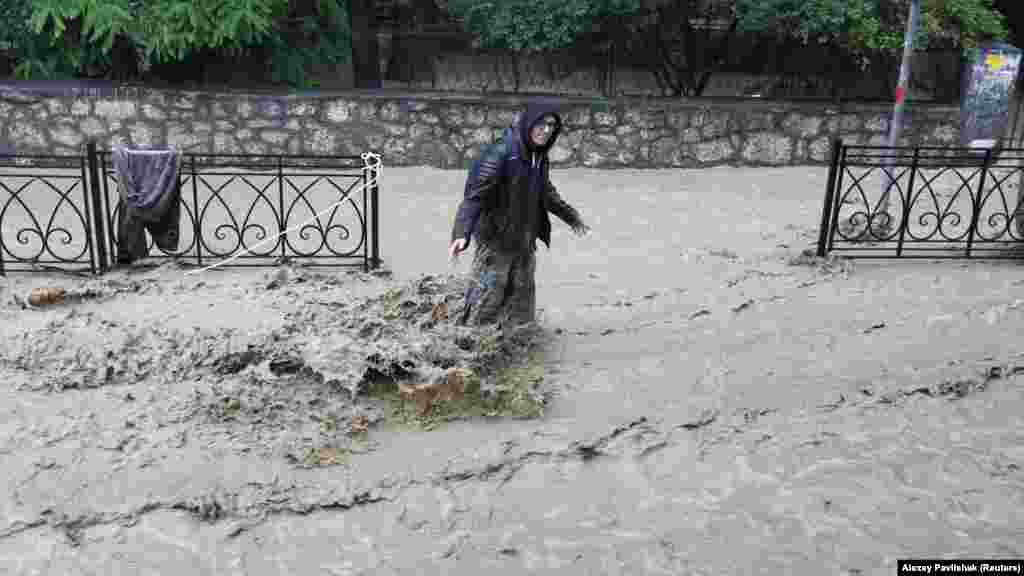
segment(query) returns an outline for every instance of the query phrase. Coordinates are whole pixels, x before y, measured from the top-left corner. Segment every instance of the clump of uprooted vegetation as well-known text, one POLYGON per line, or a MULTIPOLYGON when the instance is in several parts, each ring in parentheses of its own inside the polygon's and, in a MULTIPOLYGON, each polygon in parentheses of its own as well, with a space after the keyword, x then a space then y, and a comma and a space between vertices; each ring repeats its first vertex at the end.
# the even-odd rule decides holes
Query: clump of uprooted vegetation
POLYGON ((544 385, 544 362, 549 335, 536 323, 514 326, 463 326, 458 321, 465 283, 456 277, 424 277, 402 285, 389 285, 374 295, 323 304, 304 306, 286 318, 285 325, 246 350, 212 361, 213 370, 237 376, 232 382, 224 382, 205 412, 219 422, 229 421, 252 428, 305 430, 302 440, 288 449, 289 459, 308 466, 343 464, 364 445, 374 429, 399 430, 429 430, 450 421, 479 418, 537 418, 543 416, 548 395, 544 385))
MULTIPOLYGON (((388 378, 375 379, 367 384, 367 397, 383 405, 384 420, 389 426, 431 428, 442 422, 459 419, 482 417, 538 418, 544 414, 545 396, 542 386, 544 379, 544 351, 535 345, 526 350, 522 350, 498 363, 488 365, 481 361, 471 368, 451 368, 432 382, 416 383, 388 378)), ((500 354, 504 334, 485 338, 481 344, 480 357, 500 354), (488 347, 493 347, 494 353, 487 352, 488 347)))
POLYGON ((479 417, 537 418, 543 415, 546 396, 543 388, 546 335, 538 325, 467 327, 456 324, 454 306, 461 305, 458 282, 452 279, 445 290, 435 284, 431 289, 428 278, 427 285, 421 281, 415 288, 393 289, 380 296, 381 319, 385 322, 405 322, 402 332, 404 346, 383 346, 393 354, 379 352, 370 356, 371 364, 365 373, 360 390, 369 399, 382 405, 385 423, 395 426, 413 426, 429 428, 448 420, 479 417))

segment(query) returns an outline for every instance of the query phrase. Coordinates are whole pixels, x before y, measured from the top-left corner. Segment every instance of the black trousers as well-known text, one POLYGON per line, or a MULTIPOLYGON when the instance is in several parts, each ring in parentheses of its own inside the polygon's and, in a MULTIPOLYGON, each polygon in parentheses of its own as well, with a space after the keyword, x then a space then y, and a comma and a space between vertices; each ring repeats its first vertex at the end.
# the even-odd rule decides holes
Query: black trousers
POLYGON ((176 186, 173 190, 163 195, 160 201, 152 208, 142 209, 128 206, 123 194, 118 210, 117 245, 117 263, 126 264, 148 256, 149 251, 144 232, 149 232, 158 248, 167 253, 177 252, 179 244, 179 230, 181 209, 180 202, 180 187, 176 186))

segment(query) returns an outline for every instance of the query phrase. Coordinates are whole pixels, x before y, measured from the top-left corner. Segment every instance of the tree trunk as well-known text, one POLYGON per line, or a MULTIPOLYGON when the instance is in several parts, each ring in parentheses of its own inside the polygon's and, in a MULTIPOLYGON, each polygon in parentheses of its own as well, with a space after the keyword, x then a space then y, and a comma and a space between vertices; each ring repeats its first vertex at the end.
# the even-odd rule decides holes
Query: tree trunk
POLYGON ((421 30, 427 27, 440 23, 441 17, 440 11, 436 5, 434 0, 414 0, 412 3, 415 23, 413 24, 417 30, 421 30))
POLYGON ((1010 39, 1011 43, 1019 45, 1024 42, 1024 4, 1019 0, 995 0, 994 5, 1005 17, 1011 35, 1010 39))
POLYGON ((831 69, 830 79, 831 97, 833 104, 837 105, 841 104, 844 79, 843 69, 844 67, 844 55, 841 48, 833 43, 832 49, 833 57, 833 65, 831 69))
MULTIPOLYGON (((717 72, 728 58, 728 53, 730 42, 734 37, 739 21, 734 17, 728 30, 720 37, 715 45, 711 47, 711 32, 707 30, 699 61, 700 69, 695 86, 695 96, 702 96, 708 85, 713 74, 717 72)), ((706 16, 707 21, 711 19, 712 14, 708 12, 706 16)))
POLYGON ((604 86, 603 87, 604 96, 608 98, 614 98, 616 94, 616 68, 617 64, 616 57, 616 49, 617 45, 616 41, 613 37, 609 44, 606 65, 604 86))
MULTIPOLYGON (((658 6, 655 11, 656 20, 648 30, 643 30, 641 34, 648 33, 653 36, 649 45, 655 54, 649 61, 650 70, 660 85, 667 86, 672 96, 696 97, 703 94, 714 74, 720 69, 728 55, 729 42, 733 39, 737 24, 734 17, 729 28, 720 38, 715 39, 713 30, 706 29, 701 33, 691 22, 698 14, 694 0, 676 0, 666 5, 658 6)), ((710 22, 714 15, 709 9, 703 15, 705 20, 710 22)))
POLYGON ((375 4, 374 0, 349 0, 350 20, 352 35, 352 59, 355 88, 381 88, 380 68, 378 44, 376 29, 375 4))

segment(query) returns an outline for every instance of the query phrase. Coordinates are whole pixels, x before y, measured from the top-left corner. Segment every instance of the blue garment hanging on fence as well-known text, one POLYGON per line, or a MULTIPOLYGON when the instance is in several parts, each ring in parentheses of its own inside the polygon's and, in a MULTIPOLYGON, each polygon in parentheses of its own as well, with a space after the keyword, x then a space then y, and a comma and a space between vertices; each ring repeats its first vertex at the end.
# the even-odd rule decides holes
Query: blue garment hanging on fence
POLYGON ((178 173, 180 164, 178 152, 172 148, 136 150, 115 146, 112 152, 112 161, 118 177, 119 187, 122 194, 122 200, 127 202, 132 208, 153 209, 163 196, 177 187, 178 173))
POLYGON ((167 253, 177 252, 178 246, 180 211, 180 194, 179 183, 180 155, 174 148, 134 150, 116 146, 112 152, 112 163, 117 176, 120 202, 118 212, 118 263, 128 263, 148 255, 148 247, 145 241, 145 231, 149 232, 158 248, 167 253))

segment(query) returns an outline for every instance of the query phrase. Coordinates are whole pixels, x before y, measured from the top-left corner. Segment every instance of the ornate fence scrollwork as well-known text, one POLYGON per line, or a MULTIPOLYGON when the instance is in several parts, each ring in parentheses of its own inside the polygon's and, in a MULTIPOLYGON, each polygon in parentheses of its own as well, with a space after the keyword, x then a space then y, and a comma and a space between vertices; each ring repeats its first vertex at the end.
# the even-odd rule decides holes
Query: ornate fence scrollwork
MULTIPOLYGON (((185 155, 182 160, 180 178, 182 211, 181 232, 178 250, 172 253, 164 252, 149 239, 152 258, 193 258, 198 265, 221 259, 241 251, 252 251, 239 257, 237 266, 262 266, 288 259, 305 259, 311 265, 361 265, 365 270, 371 266, 367 246, 367 222, 363 165, 359 157, 338 156, 328 157, 225 155, 185 155), (327 220, 318 217, 295 233, 281 235, 276 241, 253 251, 255 245, 339 202, 327 220), (348 241, 348 247, 337 244, 348 241)), ((107 213, 110 224, 115 230, 119 201, 115 171, 110 168, 109 155, 103 154, 105 196, 113 207, 107 213)))
POLYGON ((85 158, 80 156, 11 155, 0 156, 0 273, 36 270, 50 268, 97 271, 100 264, 95 252, 95 241, 88 190, 85 158))
POLYGON ((848 146, 836 140, 822 217, 817 254, 835 253, 850 257, 915 258, 1020 258, 1024 249, 1024 194, 1020 188, 1024 178, 1024 149, 979 150, 959 148, 848 146), (883 175, 891 175, 889 194, 883 194, 883 175))
MULTIPOLYGON (((264 266, 295 258, 309 265, 360 266, 366 271, 379 265, 377 187, 360 156, 214 155, 183 154, 179 176, 181 210, 178 248, 173 252, 163 251, 147 233, 150 259, 191 259, 199 266, 239 253, 236 266, 264 266), (273 237, 277 239, 249 253, 255 245, 273 237)), ((0 274, 52 265, 65 270, 86 269, 94 273, 106 270, 116 261, 118 220, 121 200, 109 151, 98 151, 91 144, 81 156, 55 157, 8 155, 0 158, 0 274)))

